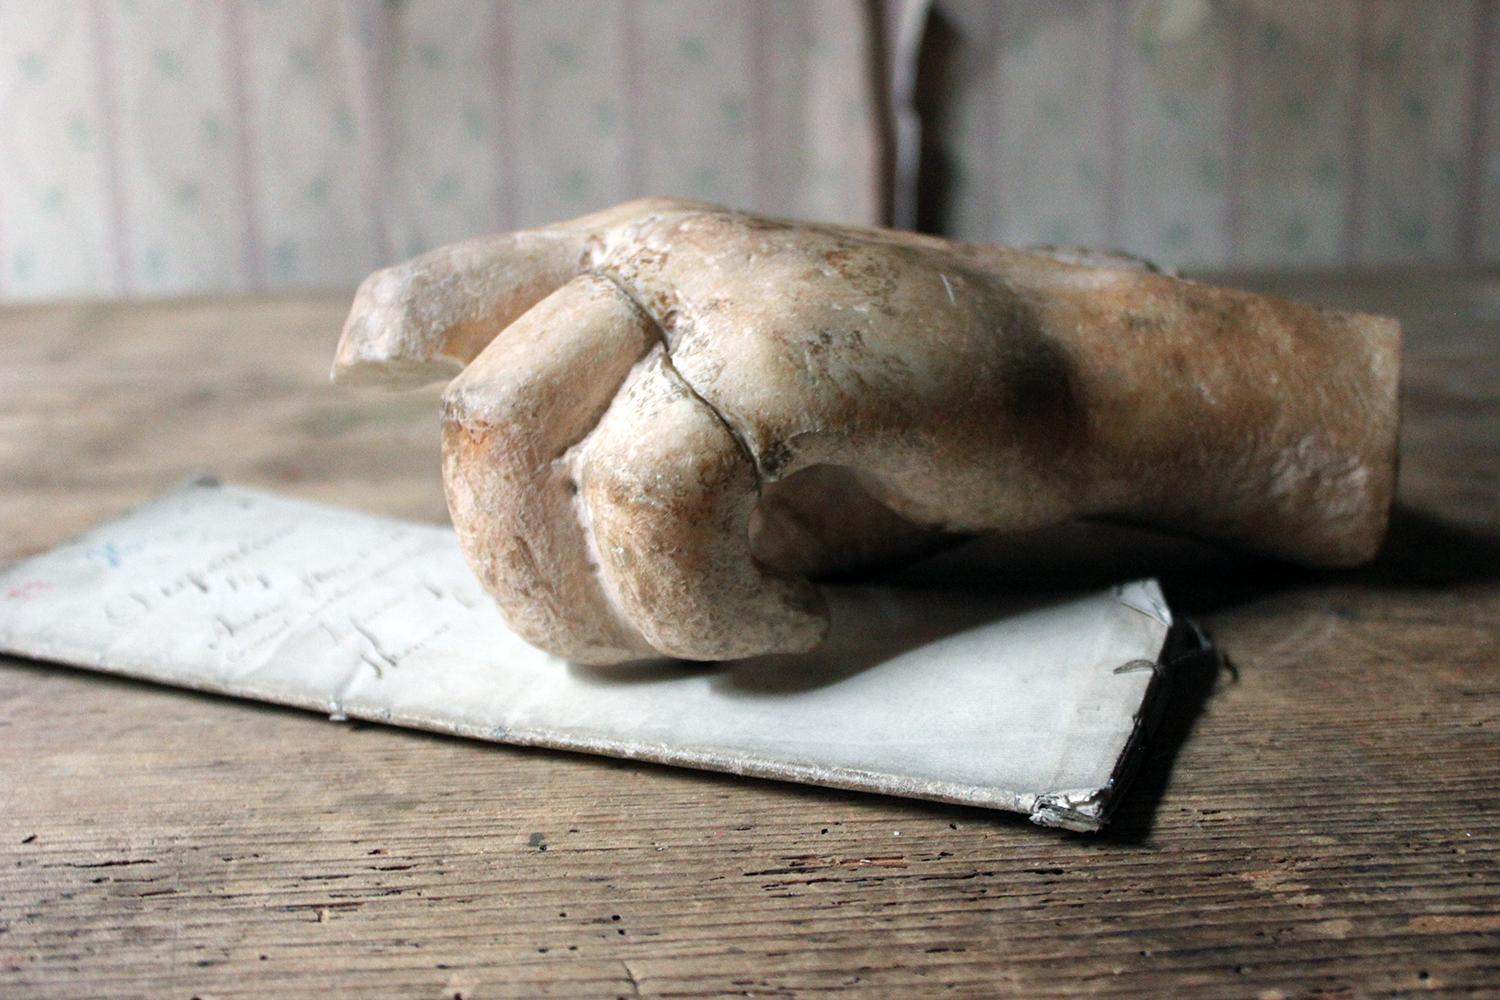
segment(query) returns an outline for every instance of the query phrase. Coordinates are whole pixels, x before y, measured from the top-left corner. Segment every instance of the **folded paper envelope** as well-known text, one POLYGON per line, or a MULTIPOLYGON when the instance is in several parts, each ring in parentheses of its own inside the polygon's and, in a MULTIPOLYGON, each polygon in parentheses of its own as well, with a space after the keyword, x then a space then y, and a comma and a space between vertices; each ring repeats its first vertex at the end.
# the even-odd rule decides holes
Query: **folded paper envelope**
POLYGON ((1172 619, 1155 580, 1131 582, 1101 593, 1022 608, 973 592, 867 587, 830 588, 834 632, 812 653, 715 664, 656 662, 600 669, 567 664, 514 637, 465 564, 452 531, 197 480, 58 548, 0 571, 0 652, 327 713, 514 744, 536 745, 807 783, 1017 811, 1044 825, 1094 831, 1103 825, 1141 738, 1147 704, 1158 691, 1159 663, 1172 619))

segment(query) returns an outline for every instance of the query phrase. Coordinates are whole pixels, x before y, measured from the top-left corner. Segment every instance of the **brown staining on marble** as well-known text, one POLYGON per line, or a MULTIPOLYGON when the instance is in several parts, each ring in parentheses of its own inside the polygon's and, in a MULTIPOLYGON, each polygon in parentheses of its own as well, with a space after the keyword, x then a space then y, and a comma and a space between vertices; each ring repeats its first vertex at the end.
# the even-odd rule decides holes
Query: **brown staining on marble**
POLYGON ((1178 279, 1115 257, 983 247, 914 234, 766 219, 696 203, 651 198, 543 229, 457 244, 372 276, 357 299, 339 349, 336 373, 410 381, 469 364, 446 394, 444 468, 455 527, 481 578, 521 635, 564 656, 602 664, 658 652, 704 659, 807 648, 826 626, 810 578, 926 551, 957 532, 1008 531, 1101 514, 1221 537, 1300 561, 1341 565, 1370 556, 1382 535, 1393 486, 1399 327, 1383 318, 1320 309, 1178 279))

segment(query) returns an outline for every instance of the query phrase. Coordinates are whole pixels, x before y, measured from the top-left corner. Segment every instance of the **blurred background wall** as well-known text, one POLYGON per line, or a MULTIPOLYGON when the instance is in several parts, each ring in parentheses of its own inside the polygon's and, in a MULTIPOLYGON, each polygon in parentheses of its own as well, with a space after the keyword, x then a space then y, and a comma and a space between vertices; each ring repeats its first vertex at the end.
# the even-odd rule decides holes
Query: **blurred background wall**
POLYGON ((696 0, 0 0, 0 299, 349 288, 369 269, 468 235, 574 215, 641 193, 679 193, 752 209, 838 221, 885 222, 893 189, 907 183, 922 227, 980 241, 1106 245, 1187 267, 1477 263, 1500 261, 1500 17, 1492 0, 935 0, 696 0), (924 127, 920 174, 893 178, 889 82, 907 58, 924 127), (900 25, 924 27, 919 47, 900 25))
POLYGON ((679 193, 763 210, 844 220, 875 218, 878 162, 864 6, 854 0, 757 2, 733 0, 409 0, 0 0, 0 295, 10 298, 304 288, 348 288, 372 268, 466 236, 569 217, 645 192, 679 193))
POLYGON ((932 95, 923 221, 965 238, 1008 242, 1083 243, 1126 249, 1170 264, 1215 267, 1397 264, 1500 260, 1500 36, 1494 0, 1044 0, 940 0, 930 34, 926 87, 932 95))

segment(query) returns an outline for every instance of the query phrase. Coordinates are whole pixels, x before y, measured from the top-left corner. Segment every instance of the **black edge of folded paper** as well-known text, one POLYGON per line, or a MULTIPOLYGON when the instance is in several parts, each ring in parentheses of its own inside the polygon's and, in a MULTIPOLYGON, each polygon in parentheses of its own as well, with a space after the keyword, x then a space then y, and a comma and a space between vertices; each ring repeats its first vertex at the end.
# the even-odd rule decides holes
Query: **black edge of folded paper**
POLYGON ((1139 773, 1146 754, 1146 746, 1159 729, 1182 663, 1190 658, 1212 652, 1213 644, 1206 634, 1188 619, 1175 621, 1166 635, 1158 662, 1133 661, 1116 668, 1116 672, 1150 668, 1152 674, 1131 732, 1116 763, 1110 779, 1104 786, 1092 790, 1049 793, 1038 796, 1033 804, 1028 819, 1039 825, 1086 833, 1099 832, 1107 825, 1118 805, 1139 773))

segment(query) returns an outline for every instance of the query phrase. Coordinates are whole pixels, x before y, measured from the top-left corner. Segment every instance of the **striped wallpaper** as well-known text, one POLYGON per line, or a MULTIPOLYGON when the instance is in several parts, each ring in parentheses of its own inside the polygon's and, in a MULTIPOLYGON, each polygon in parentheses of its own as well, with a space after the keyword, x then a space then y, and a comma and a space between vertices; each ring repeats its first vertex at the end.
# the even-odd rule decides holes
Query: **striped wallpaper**
POLYGON ((673 192, 790 214, 861 222, 878 216, 878 133, 862 2, 786 0, 507 0, 0 0, 0 298, 34 298, 351 287, 367 270, 443 242, 577 214, 642 193, 673 192))
POLYGON ((1042 3, 938 0, 937 13, 947 99, 928 133, 928 161, 942 165, 924 192, 938 209, 931 222, 966 238, 1007 242, 1080 243, 1121 248, 1179 266, 1353 266, 1440 262, 1493 262, 1500 258, 1500 76, 1494 55, 1500 41, 1494 0, 1053 0, 1042 3))
MULTIPOLYGON (((575 214, 641 193, 678 193, 776 213, 848 221, 880 221, 890 178, 882 144, 890 101, 872 68, 876 53, 916 51, 872 32, 907 21, 867 0, 0 0, 0 299, 349 288, 369 269, 446 241, 575 214)), ((921 53, 916 100, 926 115, 919 199, 907 198, 928 226, 971 240, 1108 245, 1183 266, 1303 266, 1500 261, 1500 0, 934 0, 921 53)))

